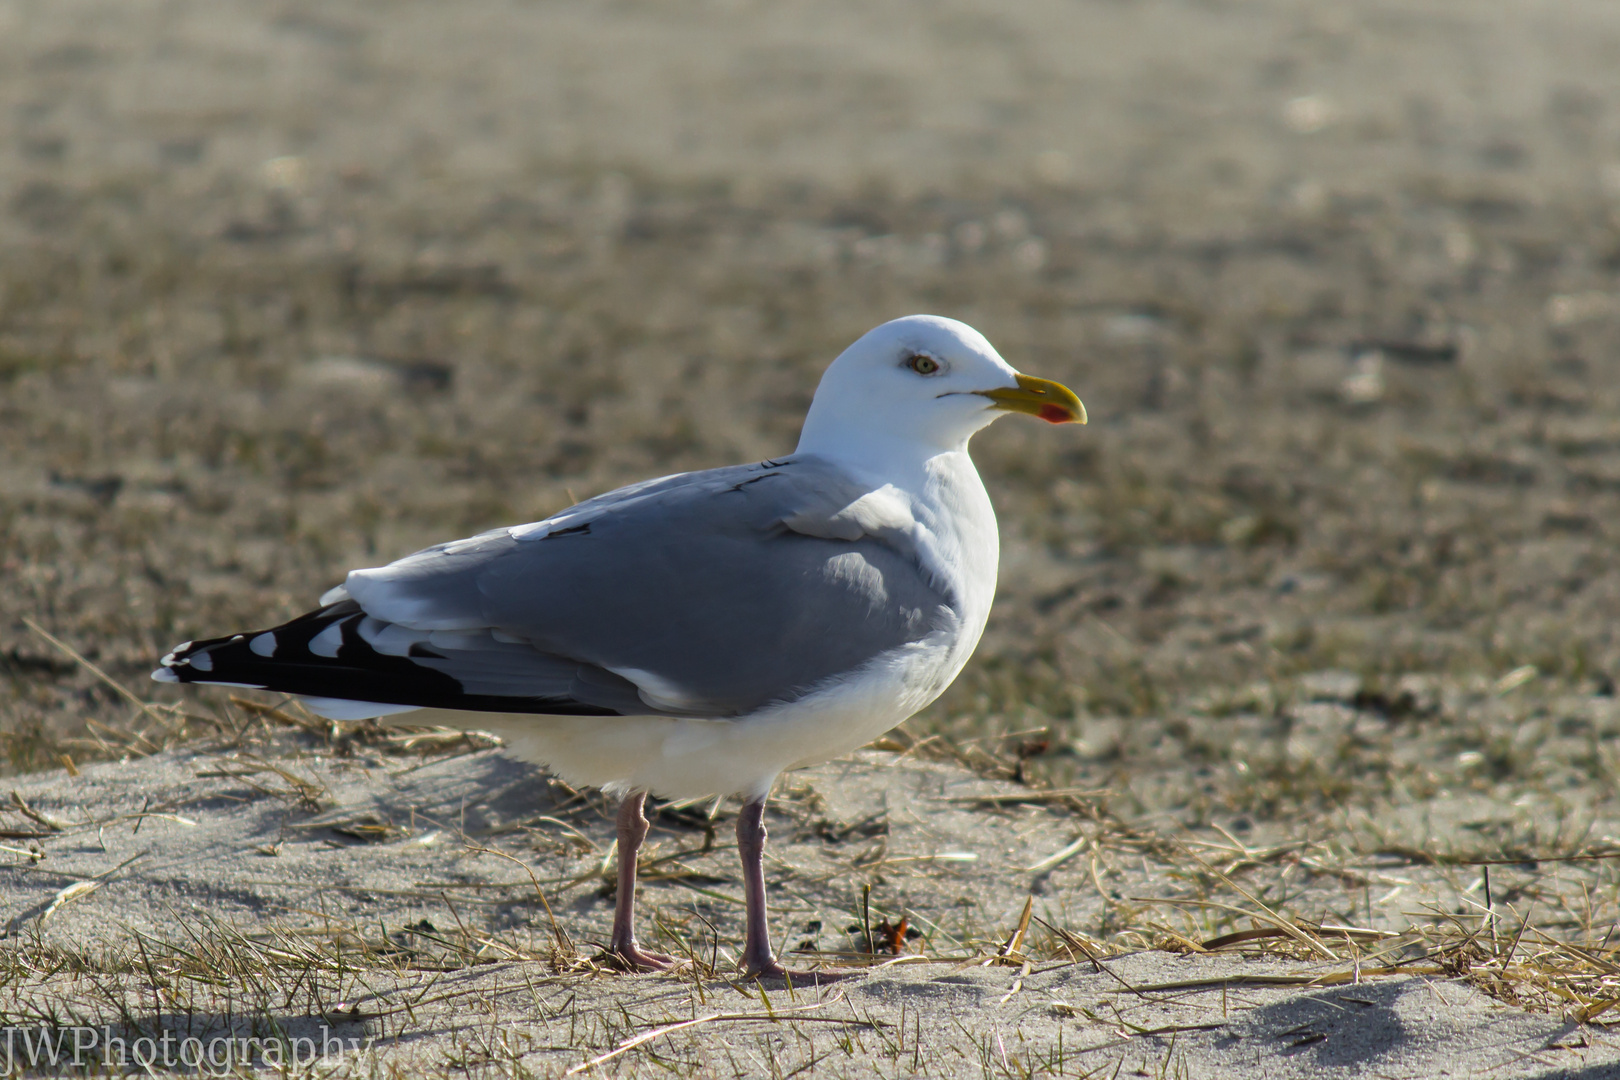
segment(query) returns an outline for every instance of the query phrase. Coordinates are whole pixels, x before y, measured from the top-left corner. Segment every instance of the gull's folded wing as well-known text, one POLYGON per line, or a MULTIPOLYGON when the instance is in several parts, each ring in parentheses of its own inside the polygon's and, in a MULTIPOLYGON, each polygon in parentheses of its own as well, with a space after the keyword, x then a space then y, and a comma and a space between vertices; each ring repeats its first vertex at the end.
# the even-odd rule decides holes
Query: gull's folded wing
POLYGON ((516 712, 734 717, 797 696, 952 624, 958 616, 949 590, 923 565, 918 527, 904 498, 869 489, 820 458, 799 458, 683 474, 621 489, 545 520, 430 548, 383 567, 352 572, 323 608, 272 630, 188 645, 165 658, 167 677, 184 682, 226 682, 319 697, 413 706, 516 712))

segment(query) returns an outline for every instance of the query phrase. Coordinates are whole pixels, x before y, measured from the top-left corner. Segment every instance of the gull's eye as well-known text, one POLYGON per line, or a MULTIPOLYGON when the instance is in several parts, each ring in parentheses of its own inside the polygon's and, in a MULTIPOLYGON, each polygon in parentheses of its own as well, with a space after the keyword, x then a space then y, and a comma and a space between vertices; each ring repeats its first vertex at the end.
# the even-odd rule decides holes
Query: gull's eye
POLYGON ((910 356, 905 365, 911 370, 922 375, 931 375, 937 373, 940 369, 940 364, 934 359, 926 355, 919 354, 910 356))

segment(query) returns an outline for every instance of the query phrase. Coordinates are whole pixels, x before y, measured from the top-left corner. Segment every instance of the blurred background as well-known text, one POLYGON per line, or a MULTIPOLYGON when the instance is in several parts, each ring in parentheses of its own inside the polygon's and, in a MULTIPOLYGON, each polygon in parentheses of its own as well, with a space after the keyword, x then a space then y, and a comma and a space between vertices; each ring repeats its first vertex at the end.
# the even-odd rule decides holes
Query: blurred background
MULTIPOLYGON (((1004 421, 974 443, 1005 537, 1000 597, 980 653, 951 692, 907 728, 1002 747, 1057 782, 1113 784, 1141 811, 1279 813, 1450 790, 1607 801, 1616 781, 1614 682, 1620 662, 1620 6, 1600 1, 1097 0, 899 3, 0 0, 0 731, 13 769, 51 766, 131 719, 124 699, 25 625, 31 618, 143 697, 155 658, 182 639, 272 624, 304 610, 344 573, 468 531, 531 519, 631 480, 789 451, 822 367, 881 320, 922 310, 970 321, 1018 368, 1072 385, 1092 412, 1083 430, 1004 421)), ((226 710, 226 691, 208 691, 195 707, 226 710)))

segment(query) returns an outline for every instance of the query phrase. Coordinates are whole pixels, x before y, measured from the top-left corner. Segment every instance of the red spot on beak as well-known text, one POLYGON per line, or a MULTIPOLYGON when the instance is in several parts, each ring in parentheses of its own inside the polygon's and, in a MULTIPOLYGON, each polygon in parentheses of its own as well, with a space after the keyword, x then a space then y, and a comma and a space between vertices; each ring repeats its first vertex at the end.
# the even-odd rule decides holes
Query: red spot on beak
POLYGON ((1074 417, 1069 411, 1057 405, 1045 404, 1040 407, 1038 416, 1042 419, 1053 424, 1059 424, 1073 421, 1074 417))

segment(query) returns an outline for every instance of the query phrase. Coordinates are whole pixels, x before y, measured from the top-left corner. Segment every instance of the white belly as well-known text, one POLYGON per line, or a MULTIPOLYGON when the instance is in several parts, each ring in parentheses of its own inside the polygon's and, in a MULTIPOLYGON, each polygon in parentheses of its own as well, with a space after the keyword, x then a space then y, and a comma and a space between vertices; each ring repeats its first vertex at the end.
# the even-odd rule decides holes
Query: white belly
POLYGON ((928 640, 891 653, 853 676, 788 704, 769 707, 742 718, 718 720, 641 716, 566 716, 421 710, 409 719, 496 734, 516 757, 550 768, 571 784, 600 787, 612 793, 643 789, 668 799, 737 794, 764 796, 781 772, 834 758, 862 746, 933 701, 954 678, 972 647, 961 651, 956 641, 928 640))

